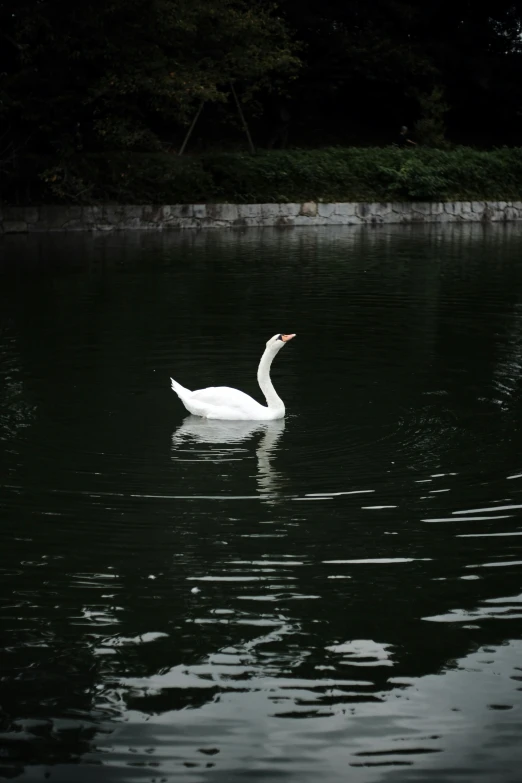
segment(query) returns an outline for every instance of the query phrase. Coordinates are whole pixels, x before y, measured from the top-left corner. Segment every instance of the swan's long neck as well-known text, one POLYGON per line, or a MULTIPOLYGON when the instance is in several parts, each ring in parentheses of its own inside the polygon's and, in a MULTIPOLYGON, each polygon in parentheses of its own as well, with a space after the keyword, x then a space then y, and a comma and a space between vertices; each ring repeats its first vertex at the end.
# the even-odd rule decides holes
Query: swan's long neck
POLYGON ((284 415, 285 408, 284 403, 278 395, 273 386, 270 376, 270 367, 275 356, 278 351, 272 346, 268 346, 262 356, 258 368, 257 377, 258 383, 266 399, 267 405, 270 410, 282 410, 284 415))

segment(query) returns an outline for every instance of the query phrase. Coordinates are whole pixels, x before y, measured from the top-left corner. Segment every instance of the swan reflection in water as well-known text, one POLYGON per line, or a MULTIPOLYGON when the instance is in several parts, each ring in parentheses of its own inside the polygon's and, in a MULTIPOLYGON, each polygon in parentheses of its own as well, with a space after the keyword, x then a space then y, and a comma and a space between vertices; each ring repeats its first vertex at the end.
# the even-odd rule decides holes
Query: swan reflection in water
POLYGON ((237 444, 245 443, 255 436, 259 436, 256 449, 257 469, 256 477, 259 495, 266 502, 272 503, 280 496, 283 482, 282 475, 273 469, 271 462, 275 454, 277 445, 285 428, 285 419, 267 421, 232 421, 202 418, 198 416, 187 416, 172 435, 172 449, 177 450, 181 447, 194 444, 223 445, 227 448, 212 451, 211 455, 220 462, 242 459, 237 453, 243 453, 246 449, 237 450, 237 444))

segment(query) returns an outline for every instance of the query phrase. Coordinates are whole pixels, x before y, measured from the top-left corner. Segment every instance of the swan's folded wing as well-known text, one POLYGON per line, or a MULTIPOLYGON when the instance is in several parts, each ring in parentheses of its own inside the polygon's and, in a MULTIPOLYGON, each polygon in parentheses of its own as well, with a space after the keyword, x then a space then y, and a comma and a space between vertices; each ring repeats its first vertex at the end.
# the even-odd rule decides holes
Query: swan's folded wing
POLYGON ((190 398, 191 402, 202 403, 206 405, 216 406, 218 408, 226 407, 227 408, 239 408, 243 409, 246 405, 260 405, 253 398, 241 391, 230 387, 209 387, 204 389, 193 391, 190 398))

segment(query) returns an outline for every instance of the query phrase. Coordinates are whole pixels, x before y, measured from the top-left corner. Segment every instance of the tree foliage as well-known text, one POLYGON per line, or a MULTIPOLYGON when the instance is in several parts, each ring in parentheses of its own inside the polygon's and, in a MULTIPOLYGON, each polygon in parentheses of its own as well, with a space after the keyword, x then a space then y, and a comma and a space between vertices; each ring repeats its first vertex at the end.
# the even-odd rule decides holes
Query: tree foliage
POLYGON ((236 110, 229 96, 234 83, 257 146, 325 147, 329 145, 390 145, 395 139, 400 125, 407 124, 418 143, 432 147, 461 144, 481 146, 520 145, 522 137, 522 6, 512 0, 486 0, 481 5, 465 0, 311 0, 81 0, 0 0, 0 171, 6 191, 16 182, 22 190, 41 168, 35 156, 47 161, 43 175, 50 186, 79 194, 85 178, 76 165, 78 155, 98 153, 178 151, 189 124, 203 104, 204 108, 189 146, 189 154, 207 149, 233 149, 244 142, 236 110))
POLYGON ((225 101, 231 82, 240 82, 252 93, 263 87, 274 87, 282 77, 289 79, 299 63, 285 28, 271 6, 245 0, 86 0, 80 4, 65 0, 0 2, 0 26, 4 38, 0 88, 2 120, 10 126, 13 138, 31 137, 31 147, 60 149, 61 153, 80 148, 155 148, 168 126, 186 122, 199 102, 225 101))
POLYGON ((522 200, 522 148, 505 148, 489 151, 483 151, 462 147, 444 150, 418 146, 412 150, 389 147, 362 147, 260 151, 256 156, 246 153, 210 153, 184 157, 160 153, 117 152, 88 154, 78 153, 54 166, 47 160, 32 160, 30 170, 32 179, 26 179, 19 203, 124 204, 233 203, 265 203, 315 201, 336 202, 351 201, 384 202, 388 201, 501 200, 522 200))
POLYGON ((292 88, 296 125, 316 129, 313 140, 334 135, 335 142, 362 143, 381 143, 387 136, 390 140, 401 124, 412 126, 420 119, 435 121, 433 98, 434 91, 440 91, 440 108, 447 104, 444 120, 437 116, 438 134, 446 123, 450 136, 463 143, 518 143, 522 129, 518 112, 522 109, 522 6, 512 0, 488 1, 480 4, 462 0, 382 0, 278 0, 284 18, 304 45, 303 66, 299 80, 292 88))

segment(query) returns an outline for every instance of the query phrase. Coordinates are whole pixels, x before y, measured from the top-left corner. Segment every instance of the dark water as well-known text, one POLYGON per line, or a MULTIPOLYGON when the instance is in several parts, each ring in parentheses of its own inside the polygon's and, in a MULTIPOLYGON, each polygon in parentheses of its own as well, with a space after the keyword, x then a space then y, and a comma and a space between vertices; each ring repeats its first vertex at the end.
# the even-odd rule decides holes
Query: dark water
POLYGON ((13 237, 0 244, 0 628, 3 648, 0 671, 0 776, 34 781, 272 781, 307 782, 519 781, 522 756, 522 227, 456 227, 219 232, 143 235, 13 237), (272 378, 288 409, 284 423, 207 422, 189 417, 169 387, 169 375, 191 388, 227 383, 257 396, 256 366, 267 338, 280 331, 299 335, 275 359, 272 378))

